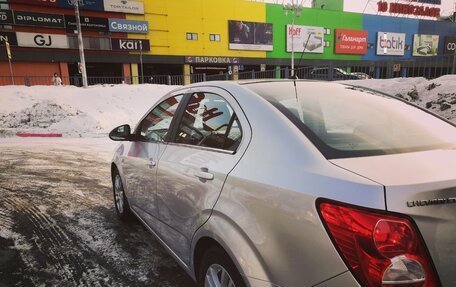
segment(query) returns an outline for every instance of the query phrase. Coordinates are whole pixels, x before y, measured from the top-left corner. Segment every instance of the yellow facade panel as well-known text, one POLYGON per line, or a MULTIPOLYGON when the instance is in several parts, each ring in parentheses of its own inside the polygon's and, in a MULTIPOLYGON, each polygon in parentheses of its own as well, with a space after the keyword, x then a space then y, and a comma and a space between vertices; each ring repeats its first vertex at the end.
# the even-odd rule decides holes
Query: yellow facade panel
MULTIPOLYGON (((208 56, 247 57, 266 58, 266 52, 260 51, 228 50, 228 20, 239 20, 257 22, 265 22, 266 14, 266 7, 264 3, 252 2, 244 0, 181 0, 177 1, 171 0, 145 0, 145 15, 127 15, 127 19, 138 20, 145 20, 149 22, 149 34, 145 36, 150 40, 151 50, 149 54, 160 55, 197 56, 203 55, 208 56), (187 40, 186 33, 198 33, 198 40, 187 40), (220 41, 210 41, 210 34, 220 34, 220 41)), ((139 35, 130 34, 129 37, 133 38, 139 35)))

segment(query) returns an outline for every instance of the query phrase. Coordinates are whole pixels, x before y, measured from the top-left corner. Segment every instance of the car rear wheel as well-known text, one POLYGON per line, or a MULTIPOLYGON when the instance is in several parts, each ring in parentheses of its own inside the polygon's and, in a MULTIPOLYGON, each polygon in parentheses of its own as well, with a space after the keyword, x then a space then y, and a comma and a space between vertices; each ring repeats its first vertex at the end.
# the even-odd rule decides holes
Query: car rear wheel
POLYGON ((200 287, 244 287, 246 286, 240 274, 232 261, 229 257, 224 250, 218 247, 212 247, 206 251, 203 257, 199 274, 199 278, 198 282, 200 287))
POLYGON ((118 172, 119 171, 115 171, 113 178, 113 189, 114 201, 116 212, 118 216, 120 219, 125 221, 131 218, 131 213, 130 209, 124 190, 121 178, 118 172))

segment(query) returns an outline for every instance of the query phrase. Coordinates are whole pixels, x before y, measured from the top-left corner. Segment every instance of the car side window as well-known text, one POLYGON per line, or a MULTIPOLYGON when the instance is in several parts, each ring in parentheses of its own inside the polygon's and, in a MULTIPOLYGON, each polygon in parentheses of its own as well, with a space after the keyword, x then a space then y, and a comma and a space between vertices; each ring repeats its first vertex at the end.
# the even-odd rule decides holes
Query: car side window
POLYGON ((165 100, 157 106, 144 118, 139 127, 138 132, 142 139, 146 141, 152 141, 163 142, 167 134, 171 124, 171 122, 179 104, 183 97, 183 95, 179 95, 177 96, 171 97, 165 100))
POLYGON ((242 138, 242 130, 238 118, 229 104, 219 95, 208 93, 197 92, 192 95, 183 115, 182 120, 179 125, 177 133, 176 142, 185 144, 235 151, 240 143, 242 138))

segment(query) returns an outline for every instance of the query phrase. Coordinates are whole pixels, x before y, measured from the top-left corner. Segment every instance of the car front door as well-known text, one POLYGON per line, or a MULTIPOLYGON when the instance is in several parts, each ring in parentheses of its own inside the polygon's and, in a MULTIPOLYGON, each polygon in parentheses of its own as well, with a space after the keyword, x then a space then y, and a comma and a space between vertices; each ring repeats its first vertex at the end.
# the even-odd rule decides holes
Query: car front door
POLYGON ((244 115, 234 99, 228 92, 217 88, 193 89, 180 120, 176 125, 175 140, 169 143, 159 162, 157 178, 157 202, 159 206, 159 218, 161 222, 160 233, 163 240, 184 262, 188 264, 192 236, 199 227, 209 218, 211 211, 215 204, 227 176, 241 158, 243 153, 247 147, 250 136, 250 128, 244 115))
POLYGON ((123 160, 124 171, 127 188, 132 199, 129 199, 132 210, 138 214, 152 229, 156 220, 152 218, 157 216, 158 212, 155 200, 156 198, 156 176, 158 160, 166 147, 165 141, 169 131, 170 125, 183 96, 182 94, 168 97, 151 110, 141 121, 134 132, 136 140, 132 142, 128 151, 127 155, 123 160))

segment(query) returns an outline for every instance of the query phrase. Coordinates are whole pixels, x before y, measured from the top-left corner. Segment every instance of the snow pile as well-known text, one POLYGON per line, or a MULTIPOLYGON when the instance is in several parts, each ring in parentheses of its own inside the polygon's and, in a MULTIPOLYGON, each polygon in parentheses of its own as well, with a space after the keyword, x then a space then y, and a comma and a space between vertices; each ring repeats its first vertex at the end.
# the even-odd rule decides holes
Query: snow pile
POLYGON ((133 127, 149 108, 161 97, 168 92, 176 88, 176 86, 154 85, 127 85, 91 86, 85 89, 71 86, 35 86, 31 87, 17 86, 0 87, 0 137, 12 136, 19 132, 44 133, 61 133, 66 137, 95 137, 104 136, 115 127, 122 124, 129 124, 133 127))
POLYGON ((423 78, 397 78, 381 80, 377 79, 362 80, 356 81, 344 81, 344 83, 365 87, 399 97, 424 108, 426 108, 435 113, 455 123, 456 123, 456 75, 447 75, 436 79, 430 80, 423 78))

